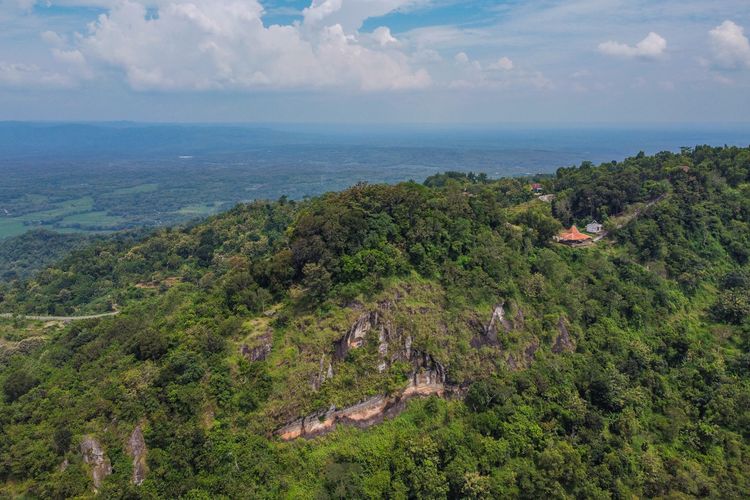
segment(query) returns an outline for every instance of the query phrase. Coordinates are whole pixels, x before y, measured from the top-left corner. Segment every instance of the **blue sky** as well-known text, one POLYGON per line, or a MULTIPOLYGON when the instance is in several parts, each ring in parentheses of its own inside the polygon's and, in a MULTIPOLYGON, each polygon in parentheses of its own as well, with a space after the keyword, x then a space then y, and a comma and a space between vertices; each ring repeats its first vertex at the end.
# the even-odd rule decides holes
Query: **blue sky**
POLYGON ((718 123, 750 121, 750 3, 746 0, 571 0, 567 1, 329 0, 287 1, 279 0, 0 0, 0 120, 100 120, 250 122, 475 123, 718 123))

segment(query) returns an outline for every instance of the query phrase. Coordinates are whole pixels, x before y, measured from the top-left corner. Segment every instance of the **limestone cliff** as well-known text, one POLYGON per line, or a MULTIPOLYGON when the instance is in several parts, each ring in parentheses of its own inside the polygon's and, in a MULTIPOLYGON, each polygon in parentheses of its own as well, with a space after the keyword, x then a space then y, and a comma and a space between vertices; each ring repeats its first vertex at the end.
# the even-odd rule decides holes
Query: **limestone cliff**
POLYGON ((95 490, 99 489, 105 477, 112 473, 112 467, 109 459, 106 455, 100 443, 93 436, 85 436, 80 446, 80 449, 84 463, 89 464, 93 483, 95 490))
POLYGON ((147 450, 141 424, 138 424, 132 432, 127 442, 126 448, 129 455, 132 459, 132 463, 133 471, 131 480, 133 484, 140 486, 146 478, 147 470, 147 461, 146 463, 147 450))

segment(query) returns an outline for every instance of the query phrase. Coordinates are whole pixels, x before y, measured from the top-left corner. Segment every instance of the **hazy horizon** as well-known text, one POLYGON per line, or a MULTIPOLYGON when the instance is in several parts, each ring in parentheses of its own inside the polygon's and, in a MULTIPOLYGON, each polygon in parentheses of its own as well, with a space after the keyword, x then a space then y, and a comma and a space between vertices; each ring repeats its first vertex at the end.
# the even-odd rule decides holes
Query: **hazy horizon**
POLYGON ((0 119, 11 120, 210 122, 443 123, 633 123, 742 122, 750 105, 750 3, 744 0, 669 0, 647 1, 555 0, 547 2, 410 0, 94 0, 67 0, 60 2, 12 0, 0 4, 0 119))

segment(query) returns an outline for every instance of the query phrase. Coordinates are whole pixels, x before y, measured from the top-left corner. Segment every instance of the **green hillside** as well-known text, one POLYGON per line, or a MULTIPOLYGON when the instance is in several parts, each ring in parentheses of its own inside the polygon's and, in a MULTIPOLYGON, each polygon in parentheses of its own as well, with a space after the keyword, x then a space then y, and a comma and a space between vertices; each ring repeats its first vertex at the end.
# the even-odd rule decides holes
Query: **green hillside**
POLYGON ((430 177, 424 184, 362 185, 297 203, 286 199, 242 205, 189 227, 163 229, 145 238, 109 238, 79 249, 28 279, 0 287, 0 312, 18 316, 0 320, 0 496, 24 498, 250 498, 747 498, 750 487, 750 149, 699 147, 595 166, 587 164, 535 179, 548 197, 538 198, 525 180, 448 173, 430 177), (596 218, 608 231, 601 240, 578 248, 555 243, 554 236, 573 223, 582 229, 596 218), (21 315, 72 316, 119 310, 118 316, 66 323, 27 321, 21 315))

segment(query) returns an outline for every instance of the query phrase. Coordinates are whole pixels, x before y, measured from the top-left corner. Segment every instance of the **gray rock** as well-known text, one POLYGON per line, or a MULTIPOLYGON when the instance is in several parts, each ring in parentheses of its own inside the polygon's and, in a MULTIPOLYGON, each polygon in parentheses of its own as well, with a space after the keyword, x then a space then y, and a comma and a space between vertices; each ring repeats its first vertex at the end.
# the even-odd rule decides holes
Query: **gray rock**
POLYGON ((139 487, 146 478, 147 472, 147 464, 146 459, 147 453, 147 449, 142 430, 141 424, 138 424, 132 432, 127 442, 127 451, 133 460, 133 470, 131 482, 139 487))
POLYGON ((265 360, 272 350, 272 331, 268 329, 258 340, 258 344, 251 347, 245 344, 242 345, 239 352, 247 359, 252 362, 265 360))
POLYGON ((95 489, 99 489, 104 478, 112 473, 112 469, 110 461, 106 455, 101 445, 96 439, 91 436, 85 436, 80 446, 80 448, 84 463, 88 464, 91 468, 92 479, 95 489))
POLYGON ((343 360, 350 349, 355 349, 362 346, 366 335, 374 325, 378 323, 378 312, 363 313, 341 339, 336 342, 335 347, 335 360, 343 360))
POLYGON ((558 354, 565 352, 571 352, 575 350, 575 343, 570 335, 569 330, 563 317, 560 318, 557 325, 558 335, 552 347, 552 352, 558 354))

